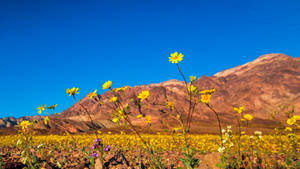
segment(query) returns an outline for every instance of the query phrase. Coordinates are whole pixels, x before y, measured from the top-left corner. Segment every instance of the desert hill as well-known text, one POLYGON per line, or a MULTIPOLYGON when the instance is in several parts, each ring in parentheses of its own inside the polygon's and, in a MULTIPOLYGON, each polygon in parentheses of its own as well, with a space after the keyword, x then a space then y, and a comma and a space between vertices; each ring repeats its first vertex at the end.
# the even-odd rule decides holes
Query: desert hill
MULTIPOLYGON (((235 123, 232 117, 234 113, 233 106, 246 106, 245 112, 252 114, 254 118, 251 125, 254 128, 267 127, 272 127, 278 123, 270 119, 270 113, 278 110, 278 106, 295 106, 295 111, 298 115, 300 111, 300 58, 295 58, 282 54, 268 54, 262 56, 251 62, 218 73, 210 77, 202 76, 193 83, 200 90, 215 88, 216 90, 212 97, 211 102, 214 107, 220 114, 223 125, 235 123)), ((126 88, 125 94, 130 98, 135 98, 143 90, 149 90, 150 94, 146 105, 142 107, 142 112, 152 117, 152 128, 157 130, 167 128, 166 123, 171 127, 176 126, 176 112, 165 107, 166 101, 173 101, 180 112, 187 112, 188 104, 184 82, 176 80, 170 80, 161 83, 131 87, 126 88)), ((73 133, 90 131, 92 127, 90 123, 87 115, 78 104, 75 104, 58 115, 52 115, 51 117, 56 123, 50 123, 47 127, 40 121, 36 127, 41 131, 55 133, 63 130, 62 125, 73 133)), ((85 106, 91 113, 93 118, 97 124, 97 128, 115 128, 116 126, 111 120, 111 115, 113 111, 111 108, 111 103, 101 105, 86 97, 81 100, 81 104, 85 106)), ((193 118, 193 126, 192 130, 204 133, 210 133, 214 131, 217 123, 215 116, 211 111, 202 104, 198 104, 195 108, 195 112, 193 118)), ((134 118, 140 113, 129 99, 120 96, 120 100, 124 103, 128 103, 131 108, 131 116, 135 125, 142 126, 146 126, 143 120, 134 118)), ((14 127, 20 120, 9 118, 7 119, 0 119, 0 127, 14 127), (7 124, 10 119, 10 125, 7 124)), ((98 96, 98 101, 107 103, 112 95, 111 91, 98 96)), ((280 120, 285 120, 283 116, 280 120)))

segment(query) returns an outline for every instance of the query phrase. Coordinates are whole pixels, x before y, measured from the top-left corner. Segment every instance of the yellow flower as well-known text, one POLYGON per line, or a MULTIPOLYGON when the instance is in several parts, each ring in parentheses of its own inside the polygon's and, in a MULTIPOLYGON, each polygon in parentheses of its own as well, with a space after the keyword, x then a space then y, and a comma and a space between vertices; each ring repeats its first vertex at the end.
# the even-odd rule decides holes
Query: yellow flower
POLYGON ((244 120, 245 119, 249 121, 253 119, 253 116, 249 114, 245 114, 244 116, 244 120))
POLYGON ((118 123, 119 121, 119 119, 117 118, 115 118, 111 120, 115 123, 118 123))
POLYGON ((190 76, 190 82, 192 82, 196 80, 196 76, 190 76))
POLYGON ((142 117, 142 114, 140 114, 138 115, 137 116, 138 119, 142 117))
POLYGON ((138 96, 139 99, 140 97, 141 102, 149 96, 149 91, 142 91, 138 96))
POLYGON ((178 114, 177 113, 176 117, 179 121, 181 116, 178 114))
POLYGON ((103 87, 103 90, 111 88, 112 82, 113 81, 108 81, 104 83, 102 87, 103 87))
POLYGON ((183 60, 183 56, 184 56, 182 53, 178 54, 178 52, 175 52, 169 55, 172 57, 169 57, 169 62, 170 62, 178 64, 178 62, 182 61, 183 60))
POLYGON ((57 104, 53 104, 52 106, 47 107, 47 109, 51 109, 54 110, 55 108, 56 106, 57 108, 57 104))
POLYGON ((129 86, 123 86, 125 87, 117 88, 115 90, 116 92, 120 92, 118 91, 123 92, 128 88, 128 87, 129 86))
POLYGON ((43 105, 43 104, 36 109, 40 110, 38 112, 40 115, 44 110, 45 112, 45 109, 46 105, 43 105))
POLYGON ((188 85, 188 87, 187 88, 190 94, 198 92, 197 91, 197 87, 193 85, 188 85))
POLYGON ((126 112, 129 108, 128 102, 124 107, 124 109, 126 112))
POLYGON ((26 127, 27 129, 30 124, 30 122, 26 120, 25 120, 21 122, 20 125, 22 128, 22 130, 26 129, 26 127))
POLYGON ((174 102, 168 101, 167 100, 166 107, 173 109, 174 109, 174 102))
POLYGON ((48 116, 47 115, 44 119, 45 126, 46 125, 47 125, 49 120, 50 120, 48 116))
POLYGON ((245 131, 241 131, 241 135, 244 135, 245 133, 245 131))
POLYGON ((95 96, 97 96, 97 89, 87 95, 89 98, 90 99, 91 99, 95 96))
POLYGON ((296 121, 300 120, 300 115, 294 115, 293 117, 296 121))
POLYGON ((241 113, 243 112, 244 108, 244 106, 240 106, 239 108, 235 107, 234 106, 234 111, 235 111, 240 114, 241 113))
POLYGON ((262 135, 262 132, 260 131, 255 131, 254 134, 257 135, 262 135))
POLYGON ((66 93, 69 94, 70 97, 71 95, 74 96, 74 95, 79 93, 78 90, 79 92, 79 88, 72 87, 74 88, 71 89, 67 88, 66 93))
POLYGON ((292 131, 292 128, 291 127, 287 127, 286 126, 285 131, 292 131))
POLYGON ((174 132, 177 132, 182 129, 179 127, 177 128, 173 128, 174 132))
POLYGON ((117 108, 113 111, 116 113, 117 113, 120 118, 125 119, 127 118, 126 111, 125 113, 124 109, 121 109, 117 108))
POLYGON ((146 116, 146 123, 150 124, 151 122, 151 116, 146 116))
POLYGON ((296 123, 296 119, 292 117, 292 118, 287 119, 287 124, 292 125, 296 123))
POLYGON ((116 102, 118 98, 114 96, 114 98, 113 96, 110 100, 110 102, 116 102))
POLYGON ((111 134, 110 130, 108 133, 109 134, 111 134))
POLYGON ((204 103, 209 103, 211 98, 211 94, 202 94, 201 97, 200 101, 204 103))
POLYGON ((217 90, 215 89, 210 89, 208 90, 204 90, 199 92, 199 93, 204 94, 211 94, 215 92, 217 90))

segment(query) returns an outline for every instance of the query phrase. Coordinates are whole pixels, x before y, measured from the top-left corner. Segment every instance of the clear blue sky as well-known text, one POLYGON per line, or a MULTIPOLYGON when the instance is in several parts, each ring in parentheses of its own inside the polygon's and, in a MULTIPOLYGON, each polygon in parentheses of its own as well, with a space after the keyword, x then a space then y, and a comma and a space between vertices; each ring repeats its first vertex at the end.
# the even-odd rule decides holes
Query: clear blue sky
POLYGON ((1 0, 0 6, 0 117, 11 116, 37 115, 37 106, 44 104, 50 105, 56 102, 58 113, 73 104, 72 98, 67 96, 65 90, 74 86, 79 87, 81 98, 95 89, 101 89, 102 84, 107 80, 112 80, 114 88, 126 85, 132 86, 160 82, 172 79, 180 79, 175 66, 168 62, 169 54, 175 51, 181 52, 185 55, 182 64, 184 74, 200 76, 205 75, 210 76, 222 70, 234 67, 255 59, 262 54, 271 53, 284 53, 298 58, 300 51, 300 0, 284 0, 280 1, 272 0, 228 0, 216 1, 212 0, 178 1, 118 0, 93 1, 89 0, 76 1, 50 0, 1 0))

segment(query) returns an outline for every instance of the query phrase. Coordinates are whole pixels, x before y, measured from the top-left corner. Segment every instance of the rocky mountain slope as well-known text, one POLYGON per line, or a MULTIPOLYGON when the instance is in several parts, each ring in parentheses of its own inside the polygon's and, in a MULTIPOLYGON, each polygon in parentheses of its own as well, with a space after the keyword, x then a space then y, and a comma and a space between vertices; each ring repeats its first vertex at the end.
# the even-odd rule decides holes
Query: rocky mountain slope
MULTIPOLYGON (((295 58, 282 54, 268 54, 259 57, 258 59, 240 66, 220 72, 211 77, 203 76, 196 80, 194 84, 201 90, 215 88, 216 90, 212 97, 211 102, 214 107, 220 114, 223 125, 235 123, 232 118, 234 113, 233 106, 246 106, 245 112, 253 115, 255 119, 251 122, 253 127, 267 127, 277 124, 270 119, 270 113, 278 109, 278 106, 295 106, 295 113, 300 113, 300 58, 295 58)), ((130 98, 136 98, 139 92, 143 90, 149 90, 150 94, 146 105, 142 107, 142 112, 152 117, 152 128, 157 129, 167 128, 165 121, 170 126, 176 126, 176 112, 165 107, 166 101, 173 101, 179 112, 187 112, 188 104, 188 99, 186 96, 186 91, 184 82, 176 80, 170 80, 162 83, 129 87, 126 89, 125 94, 130 98)), ((54 132, 63 130, 62 126, 73 132, 79 132, 88 131, 92 128, 87 115, 80 105, 75 104, 68 109, 58 115, 50 117, 57 123, 55 124, 50 122, 50 126, 44 126, 41 121, 37 127, 42 130, 54 132)), ((112 108, 111 110, 112 103, 108 102, 113 93, 107 92, 98 96, 100 102, 108 103, 101 105, 91 100, 86 97, 82 99, 81 103, 91 112, 93 119, 97 122, 98 128, 113 128, 117 126, 111 121, 112 108)), ((202 104, 195 106, 195 112, 193 118, 193 131, 211 132, 217 123, 214 114, 202 104)), ((124 97, 119 97, 123 103, 129 103, 132 112, 131 116, 135 125, 141 126, 145 126, 145 120, 135 118, 139 113, 134 104, 128 99, 124 97)), ((0 119, 0 126, 10 127, 16 125, 18 122, 8 123, 9 119, 0 119)))

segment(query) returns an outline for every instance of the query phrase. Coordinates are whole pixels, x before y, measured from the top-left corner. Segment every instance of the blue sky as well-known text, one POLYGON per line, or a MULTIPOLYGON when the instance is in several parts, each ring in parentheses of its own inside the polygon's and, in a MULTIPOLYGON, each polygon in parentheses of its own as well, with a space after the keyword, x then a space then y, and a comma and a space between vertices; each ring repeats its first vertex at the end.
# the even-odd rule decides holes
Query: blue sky
POLYGON ((181 52, 185 55, 182 63, 182 68, 186 75, 194 75, 198 77, 204 75, 210 76, 220 71, 251 61, 264 54, 271 53, 284 53, 298 58, 300 51, 300 1, 253 0, 249 1, 243 0, 204 1, 198 0, 193 1, 187 0, 182 1, 172 0, 168 1, 160 0, 155 1, 141 0, 132 1, 128 0, 82 1, 44 0, 40 1, 20 0, 1 0, 0 6, 0 117, 12 116, 37 115, 37 106, 44 104, 58 104, 58 112, 68 108, 73 102, 72 98, 68 97, 65 90, 74 86, 80 88, 79 97, 83 97, 88 93, 96 89, 100 90, 104 81, 111 80, 115 88, 125 85, 131 86, 161 82, 171 79, 181 79, 174 65, 168 62, 169 54, 175 51, 181 52))

